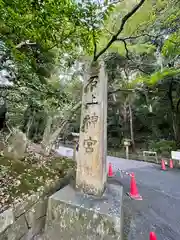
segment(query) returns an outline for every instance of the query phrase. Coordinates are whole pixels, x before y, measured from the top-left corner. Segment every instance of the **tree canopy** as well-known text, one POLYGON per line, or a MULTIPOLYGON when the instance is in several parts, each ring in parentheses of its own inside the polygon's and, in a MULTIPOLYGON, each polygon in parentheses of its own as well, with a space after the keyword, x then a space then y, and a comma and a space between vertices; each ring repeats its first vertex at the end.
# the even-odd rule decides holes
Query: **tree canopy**
POLYGON ((8 121, 10 125, 20 127, 33 141, 41 141, 45 135, 53 135, 55 140, 62 133, 68 132, 68 128, 75 131, 79 131, 81 93, 83 82, 83 73, 85 61, 98 61, 101 57, 105 62, 108 78, 108 94, 109 98, 108 113, 108 122, 109 146, 119 146, 123 137, 130 137, 135 142, 143 142, 142 138, 148 138, 149 144, 164 139, 168 141, 175 141, 176 145, 180 145, 179 133, 180 129, 179 110, 180 100, 179 96, 180 52, 179 22, 180 2, 176 0, 159 0, 155 1, 147 0, 98 1, 50 0, 12 1, 0 0, 0 60, 1 64, 0 73, 2 93, 9 82, 11 86, 6 90, 6 100, 8 104, 8 121))

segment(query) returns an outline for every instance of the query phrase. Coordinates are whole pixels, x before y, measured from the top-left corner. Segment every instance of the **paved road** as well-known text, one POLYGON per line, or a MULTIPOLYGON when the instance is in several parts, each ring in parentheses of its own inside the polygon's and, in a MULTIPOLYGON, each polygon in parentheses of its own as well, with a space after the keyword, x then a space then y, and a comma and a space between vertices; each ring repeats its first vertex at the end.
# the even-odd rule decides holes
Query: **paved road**
MULTIPOLYGON (((143 201, 130 200, 126 194, 129 190, 130 179, 128 175, 124 175, 116 177, 115 180, 124 187, 124 212, 125 222, 124 224, 125 240, 149 240, 149 231, 155 231, 157 235, 157 240, 180 240, 180 170, 176 170, 172 169, 165 172, 160 170, 160 166, 153 164, 131 160, 127 160, 108 156, 107 161, 112 163, 114 172, 119 169, 129 172, 134 172, 136 176, 137 185, 140 193, 143 197, 143 201)), ((72 150, 63 148, 58 152, 64 155, 72 156, 72 150)))
MULTIPOLYGON (((180 240, 180 174, 180 170, 169 170, 165 172, 161 171, 158 165, 130 160, 126 160, 112 157, 108 157, 108 161, 110 161, 116 170, 118 168, 130 172, 134 172, 136 176, 137 185, 140 193, 143 197, 143 201, 138 201, 130 200, 126 194, 124 196, 124 207, 125 223, 124 225, 125 239, 132 240, 149 240, 148 235, 150 231, 155 231, 157 235, 158 240, 180 240)), ((129 184, 130 180, 128 176, 122 174, 122 177, 116 177, 116 179, 119 183, 123 185, 125 193, 129 191, 129 184)))

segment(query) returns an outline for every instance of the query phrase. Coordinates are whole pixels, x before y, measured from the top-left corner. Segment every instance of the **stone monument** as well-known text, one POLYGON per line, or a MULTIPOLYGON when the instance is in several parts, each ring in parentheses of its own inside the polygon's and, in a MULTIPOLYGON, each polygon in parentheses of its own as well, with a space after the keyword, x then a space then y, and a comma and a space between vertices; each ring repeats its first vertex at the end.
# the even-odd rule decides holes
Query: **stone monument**
POLYGON ((105 185, 107 178, 106 165, 107 145, 106 147, 107 141, 106 137, 107 135, 107 77, 104 70, 104 66, 98 64, 91 67, 90 76, 87 76, 88 83, 87 81, 84 87, 84 93, 82 99, 81 122, 80 134, 79 149, 77 156, 77 167, 76 184, 79 189, 83 189, 84 192, 95 195, 100 195, 103 193, 105 185))
POLYGON ((92 240, 98 240, 102 239, 107 240, 115 239, 122 240, 122 192, 122 188, 119 184, 107 183, 106 148, 107 150, 107 125, 107 77, 105 73, 103 61, 90 66, 90 70, 88 71, 86 76, 83 91, 81 120, 79 144, 79 149, 77 155, 76 188, 74 189, 70 184, 57 192, 49 198, 45 231, 45 235, 44 239, 53 240, 57 240, 61 239, 66 240, 83 240, 87 239, 92 240))

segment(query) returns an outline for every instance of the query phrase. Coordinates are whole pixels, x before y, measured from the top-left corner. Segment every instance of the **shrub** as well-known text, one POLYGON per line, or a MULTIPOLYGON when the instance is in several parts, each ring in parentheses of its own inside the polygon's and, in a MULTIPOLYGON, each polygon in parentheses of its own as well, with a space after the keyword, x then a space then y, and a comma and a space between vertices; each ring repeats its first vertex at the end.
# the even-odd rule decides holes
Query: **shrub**
POLYGON ((154 141, 149 144, 150 150, 151 148, 154 152, 155 151, 160 154, 169 155, 171 151, 176 149, 176 145, 175 141, 161 140, 159 141, 154 142, 156 141, 154 141))

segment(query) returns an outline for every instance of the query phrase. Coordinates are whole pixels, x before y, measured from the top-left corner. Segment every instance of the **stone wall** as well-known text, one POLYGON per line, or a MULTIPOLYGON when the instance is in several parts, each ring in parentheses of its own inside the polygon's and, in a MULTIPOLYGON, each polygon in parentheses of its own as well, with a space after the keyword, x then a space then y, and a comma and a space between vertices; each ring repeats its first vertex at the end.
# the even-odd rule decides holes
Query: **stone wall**
POLYGON ((30 240, 44 229, 46 216, 47 208, 48 197, 52 194, 66 185, 69 184, 70 180, 74 173, 69 172, 66 177, 55 182, 43 188, 43 190, 30 196, 22 202, 17 204, 13 204, 13 206, 0 214, 0 240, 30 240))

